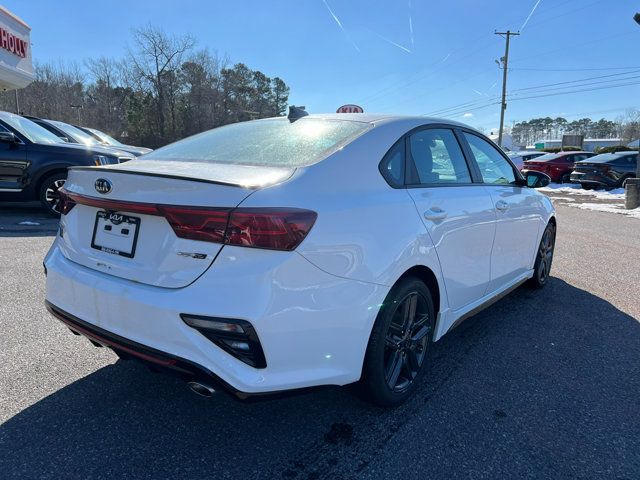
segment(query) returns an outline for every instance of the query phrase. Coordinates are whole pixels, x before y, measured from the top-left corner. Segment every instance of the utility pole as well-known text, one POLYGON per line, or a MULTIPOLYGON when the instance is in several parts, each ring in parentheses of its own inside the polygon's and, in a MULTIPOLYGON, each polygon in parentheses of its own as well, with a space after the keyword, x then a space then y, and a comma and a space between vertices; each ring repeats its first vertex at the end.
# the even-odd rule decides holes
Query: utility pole
POLYGON ((18 90, 17 88, 15 91, 15 96, 16 114, 19 115, 20 115, 19 101, 18 90))
MULTIPOLYGON (((636 178, 628 178, 625 184, 625 209, 634 209, 640 207, 640 139, 639 141, 638 148, 639 148, 638 152, 636 170, 636 178)), ((636 13, 633 18, 636 23, 640 26, 640 13, 636 13)))
POLYGON ((512 36, 517 36, 521 33, 508 31, 504 32, 493 32, 497 35, 504 36, 506 39, 506 43, 505 54, 502 60, 503 75, 501 108, 500 123, 498 141, 498 145, 502 147, 503 132, 504 124, 504 116, 506 108, 506 90, 508 66, 508 62, 510 38, 512 36))
POLYGON ((71 103, 70 107, 76 109, 77 113, 78 123, 78 125, 81 125, 83 123, 81 122, 80 109, 84 107, 82 105, 72 104, 71 103))

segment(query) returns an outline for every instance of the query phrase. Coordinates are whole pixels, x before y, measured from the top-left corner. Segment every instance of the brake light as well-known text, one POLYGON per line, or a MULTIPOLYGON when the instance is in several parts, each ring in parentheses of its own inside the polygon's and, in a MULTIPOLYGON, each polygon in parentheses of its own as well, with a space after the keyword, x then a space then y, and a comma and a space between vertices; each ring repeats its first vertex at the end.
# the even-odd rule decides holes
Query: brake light
POLYGON ((309 210, 293 208, 239 208, 195 207, 132 202, 90 197, 61 190, 61 212, 66 215, 76 203, 112 211, 119 211, 157 216, 164 216, 176 235, 181 238, 248 247, 289 251, 293 250, 302 242, 313 226, 317 218, 317 213, 309 210))
POLYGON ((601 165, 600 170, 601 168, 602 173, 608 173, 610 169, 609 165, 604 164, 606 165, 601 165))
POLYGON ((61 214, 67 215, 76 204, 70 197, 63 189, 59 189, 57 193, 58 193, 59 197, 59 209, 61 214))
POLYGON ((226 243, 233 245, 289 251, 295 249, 307 235, 317 218, 316 212, 299 209, 275 208, 238 208, 231 212, 226 234, 226 243))
POLYGON ((157 208, 160 214, 165 217, 178 237, 182 238, 212 242, 217 243, 224 243, 230 208, 206 208, 159 205, 157 208))

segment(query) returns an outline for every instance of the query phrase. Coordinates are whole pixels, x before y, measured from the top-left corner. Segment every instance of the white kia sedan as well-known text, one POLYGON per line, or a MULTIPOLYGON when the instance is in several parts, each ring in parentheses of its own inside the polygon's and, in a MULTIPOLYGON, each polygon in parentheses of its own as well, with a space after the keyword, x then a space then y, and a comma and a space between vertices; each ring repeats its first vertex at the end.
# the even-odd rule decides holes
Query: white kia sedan
POLYGON ((549 182, 544 174, 530 171, 524 179, 505 154, 482 134, 462 124, 429 118, 355 114, 330 114, 273 118, 229 125, 182 140, 127 163, 112 166, 71 168, 62 195, 60 230, 44 262, 47 275, 46 305, 52 314, 96 345, 108 346, 124 359, 132 358, 179 375, 197 392, 208 396, 220 387, 242 398, 301 388, 359 382, 367 400, 386 406, 399 404, 412 393, 429 363, 429 347, 462 320, 526 281, 537 288, 547 283, 554 251, 556 220, 551 201, 534 189, 549 182))

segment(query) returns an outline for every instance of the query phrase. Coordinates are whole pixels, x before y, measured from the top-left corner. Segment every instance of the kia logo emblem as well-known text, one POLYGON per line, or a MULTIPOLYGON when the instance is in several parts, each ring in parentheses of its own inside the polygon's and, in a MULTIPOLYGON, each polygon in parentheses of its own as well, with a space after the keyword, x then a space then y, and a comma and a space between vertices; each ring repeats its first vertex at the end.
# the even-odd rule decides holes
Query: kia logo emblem
POLYGON ((106 179, 100 178, 94 182, 95 189, 98 193, 102 194, 106 194, 110 193, 112 189, 112 185, 110 181, 106 179))

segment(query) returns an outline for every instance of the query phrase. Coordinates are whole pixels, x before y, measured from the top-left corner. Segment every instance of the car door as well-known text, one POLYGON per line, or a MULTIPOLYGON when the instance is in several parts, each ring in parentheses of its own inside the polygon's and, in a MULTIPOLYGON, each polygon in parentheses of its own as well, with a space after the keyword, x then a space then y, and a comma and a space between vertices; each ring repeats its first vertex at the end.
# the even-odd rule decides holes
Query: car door
POLYGON ((482 184, 475 183, 456 134, 451 128, 427 127, 409 133, 406 138, 407 161, 405 174, 407 189, 434 244, 440 263, 450 308, 455 311, 479 299, 485 294, 490 278, 491 251, 494 238, 496 216, 491 197, 482 184))
MULTIPOLYGON (((28 165, 26 151, 26 146, 22 143, 17 143, 0 140, 0 192, 21 192, 24 186, 26 172, 28 165)), ((0 131, 5 132, 10 131, 0 123, 0 131)))
POLYGON ((541 197, 536 192, 517 181, 520 177, 511 164, 498 148, 485 139, 468 131, 463 134, 470 155, 477 166, 483 186, 490 196, 496 217, 496 228, 491 259, 491 279, 488 292, 496 291, 522 277, 532 266, 537 244, 538 234, 542 226, 544 209, 541 197))

